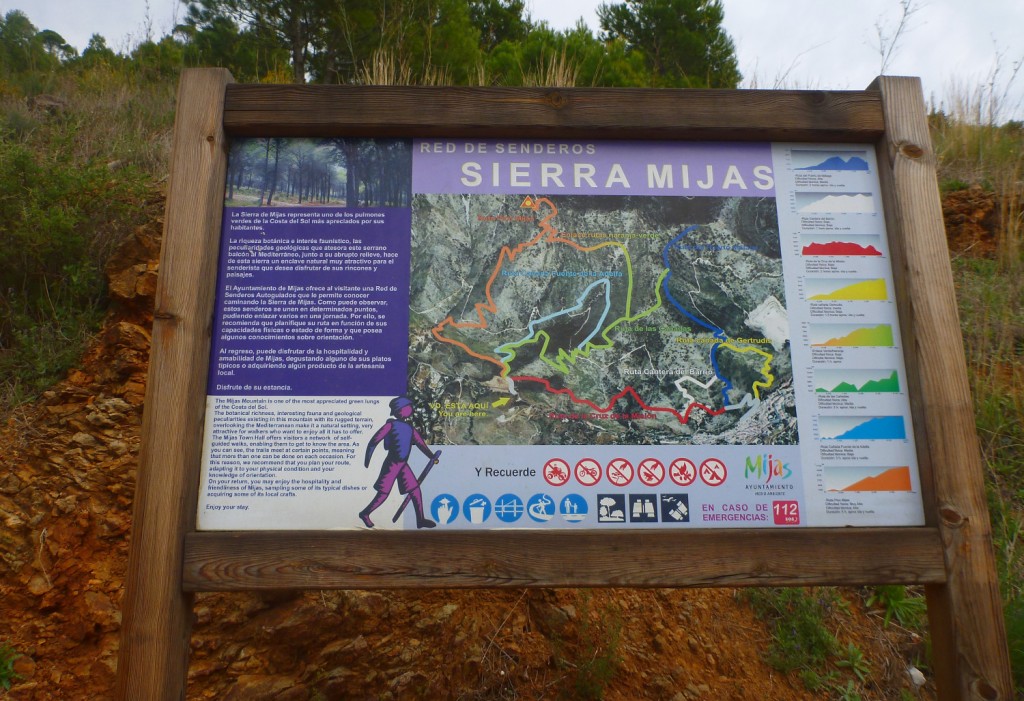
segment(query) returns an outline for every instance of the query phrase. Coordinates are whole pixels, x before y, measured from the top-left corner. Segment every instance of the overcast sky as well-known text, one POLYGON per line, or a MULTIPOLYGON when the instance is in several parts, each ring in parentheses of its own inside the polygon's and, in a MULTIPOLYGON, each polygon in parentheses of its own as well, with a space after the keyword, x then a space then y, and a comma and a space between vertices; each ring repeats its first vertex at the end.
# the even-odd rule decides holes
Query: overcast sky
MULTIPOLYGON (((745 87, 816 89, 863 89, 880 72, 881 62, 877 27, 892 35, 900 15, 900 0, 724 0, 725 26, 735 42, 745 87)), ((1014 67, 1024 60, 1024 0, 913 0, 918 10, 910 19, 885 73, 921 76, 927 100, 946 105, 954 98, 975 95, 996 78, 996 96, 1001 98, 1002 118, 1024 118, 1024 72, 1011 82, 1014 67)), ((184 14, 182 4, 175 0, 0 0, 0 10, 22 9, 39 29, 54 29, 80 51, 94 32, 102 34, 112 48, 122 50, 134 46, 150 32, 155 38, 164 35, 184 14)), ((596 9, 601 0, 526 0, 534 18, 546 20, 557 28, 571 27, 581 16, 592 29, 597 29, 596 9)))

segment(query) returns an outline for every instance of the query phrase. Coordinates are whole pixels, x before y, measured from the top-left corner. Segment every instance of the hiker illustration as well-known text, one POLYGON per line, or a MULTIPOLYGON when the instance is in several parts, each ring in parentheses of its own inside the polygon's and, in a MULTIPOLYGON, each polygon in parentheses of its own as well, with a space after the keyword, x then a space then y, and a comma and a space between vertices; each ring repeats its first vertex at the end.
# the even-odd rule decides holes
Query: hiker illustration
POLYGON ((393 417, 377 430, 367 445, 363 466, 368 468, 375 448, 382 440, 387 454, 373 488, 378 492, 371 502, 357 515, 369 529, 375 526, 369 515, 386 501, 397 480, 400 493, 407 496, 392 520, 396 522, 410 501, 414 504, 418 528, 433 528, 437 524, 424 516, 423 498, 420 487, 433 465, 438 462, 440 452, 432 452, 416 429, 408 421, 413 412, 413 403, 403 395, 390 401, 390 409, 393 417), (430 460, 418 480, 407 462, 414 443, 430 460))

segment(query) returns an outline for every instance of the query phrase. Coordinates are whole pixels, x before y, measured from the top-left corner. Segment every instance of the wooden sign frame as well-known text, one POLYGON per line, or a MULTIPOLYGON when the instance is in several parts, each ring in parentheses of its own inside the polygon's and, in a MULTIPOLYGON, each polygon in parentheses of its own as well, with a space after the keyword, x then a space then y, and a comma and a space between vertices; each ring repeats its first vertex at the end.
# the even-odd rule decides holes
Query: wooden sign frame
POLYGON ((185 70, 180 84, 131 545, 124 604, 116 697, 126 700, 184 699, 194 592, 266 589, 509 587, 651 587, 924 584, 926 591, 940 699, 1011 699, 1013 691, 975 424, 920 80, 881 76, 866 91, 741 91, 616 89, 452 88, 237 85, 223 69, 185 70), (197 532, 195 526, 228 136, 341 136, 359 137, 482 137, 846 142, 876 145, 926 510, 925 527, 768 530, 623 531, 614 533, 530 531, 478 532, 197 532))

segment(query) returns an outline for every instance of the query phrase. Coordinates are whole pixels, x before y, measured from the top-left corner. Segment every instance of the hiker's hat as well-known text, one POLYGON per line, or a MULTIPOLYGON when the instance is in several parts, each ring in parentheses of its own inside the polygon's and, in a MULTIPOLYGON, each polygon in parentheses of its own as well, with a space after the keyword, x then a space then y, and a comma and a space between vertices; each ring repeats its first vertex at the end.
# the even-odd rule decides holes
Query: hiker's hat
POLYGON ((390 403, 390 409, 392 414, 396 414, 401 408, 413 406, 413 403, 406 396, 400 396, 393 399, 390 403))

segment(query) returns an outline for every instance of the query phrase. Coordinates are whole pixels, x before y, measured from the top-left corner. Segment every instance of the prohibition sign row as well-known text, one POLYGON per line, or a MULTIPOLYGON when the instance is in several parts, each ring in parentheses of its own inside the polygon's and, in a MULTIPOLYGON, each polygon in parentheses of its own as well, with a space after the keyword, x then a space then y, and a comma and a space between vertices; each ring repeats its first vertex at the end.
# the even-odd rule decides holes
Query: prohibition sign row
MULTIPOLYGON (((663 463, 655 458, 645 458, 635 468, 631 462, 623 458, 615 458, 605 466, 591 458, 582 458, 573 468, 562 458, 554 458, 546 462, 543 472, 544 478, 551 486, 560 487, 566 484, 572 475, 581 486, 594 486, 601 480, 602 474, 606 475, 609 482, 616 486, 623 487, 631 483, 635 477, 646 486, 655 487, 661 484, 666 477, 666 469, 663 463)), ((691 459, 681 457, 671 461, 667 471, 667 475, 671 482, 682 487, 692 485, 699 475, 702 482, 715 488, 726 481, 728 471, 724 462, 716 458, 708 458, 701 463, 699 469, 691 459)))

